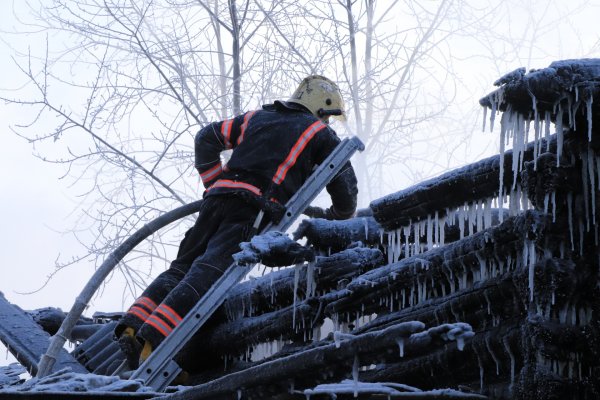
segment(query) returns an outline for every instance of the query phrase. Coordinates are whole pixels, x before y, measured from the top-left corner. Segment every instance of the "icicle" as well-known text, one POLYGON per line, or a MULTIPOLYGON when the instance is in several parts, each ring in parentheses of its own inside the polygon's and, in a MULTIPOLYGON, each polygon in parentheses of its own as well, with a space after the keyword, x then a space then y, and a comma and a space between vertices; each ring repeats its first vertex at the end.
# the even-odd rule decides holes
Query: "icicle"
POLYGON ((396 238, 397 236, 396 244, 395 253, 394 251, 395 257, 395 262, 397 262, 400 258, 402 245, 401 240, 402 235, 401 234, 401 230, 399 227, 396 231, 396 238))
POLYGON ((420 253, 419 248, 420 250, 420 222, 416 222, 418 223, 413 224, 414 228, 414 241, 413 246, 414 250, 413 255, 415 254, 419 254, 420 253))
POLYGON ((394 247, 393 245, 395 233, 394 231, 389 231, 387 237, 388 239, 387 248, 388 264, 392 264, 394 259, 394 253, 393 255, 394 247))
POLYGON ((514 113, 512 117, 513 142, 512 165, 513 181, 512 188, 513 192, 516 186, 520 162, 520 158, 522 149, 522 145, 523 137, 524 133, 521 126, 522 116, 520 113, 514 113))
POLYGON ((479 368, 480 382, 480 392, 483 393, 484 375, 484 368, 480 357, 476 350, 475 351, 479 368))
POLYGON ((364 226, 365 237, 365 241, 368 241, 368 235, 369 231, 368 220, 366 218, 362 218, 364 226))
MULTIPOLYGON (((524 245, 527 249, 528 257, 527 263, 529 270, 529 282, 530 298, 530 302, 533 302, 534 294, 534 282, 535 266, 536 260, 535 245, 533 241, 526 240, 524 245)), ((525 254, 525 248, 524 251, 525 254)))
POLYGON ((536 108, 534 115, 534 147, 533 151, 534 161, 534 171, 537 171, 537 161, 539 148, 540 130, 540 123, 539 114, 536 108))
POLYGON ((487 107, 483 107, 483 121, 482 132, 485 132, 486 123, 487 113, 487 107))
MULTIPOLYGON (((499 161, 499 195, 501 199, 503 191, 504 171, 504 161, 505 145, 506 127, 506 123, 504 123, 504 115, 510 112, 510 105, 509 108, 503 115, 501 120, 500 139, 500 148, 499 152, 500 156, 499 161)), ((502 221, 502 206, 500 206, 500 221, 502 221)), ((502 202, 499 203, 502 204, 502 202)))
POLYGON ((491 227, 492 223, 491 209, 492 207, 492 198, 488 198, 485 200, 484 207, 484 229, 491 227))
POLYGON ((358 354, 355 354, 354 359, 352 373, 354 385, 354 398, 358 397, 358 393, 359 375, 359 368, 360 366, 359 361, 358 354))
POLYGON ((484 290, 484 298, 486 299, 487 305, 487 314, 490 315, 491 315, 491 300, 490 302, 489 296, 486 290, 484 290))
POLYGON ((592 137, 592 109, 593 97, 590 93, 590 96, 586 101, 587 122, 588 126, 588 139, 591 143, 592 137))
POLYGON ((474 234, 474 229, 476 222, 476 218, 475 211, 474 206, 475 208, 475 204, 468 204, 470 205, 465 204, 465 206, 467 214, 468 221, 469 235, 470 236, 474 234))
POLYGON ((587 224, 587 230, 589 233, 589 202, 588 167, 588 160, 587 156, 581 155, 582 165, 582 174, 583 194, 584 204, 585 216, 587 224))
POLYGON ((552 205, 552 220, 554 224, 556 221, 556 193, 554 190, 551 195, 552 205))
POLYGON ((500 362, 498 358, 497 358, 490 345, 488 336, 485 341, 487 349, 490 354, 496 365, 496 374, 499 375, 500 373, 500 362))
POLYGON ((497 107, 495 100, 490 98, 491 105, 490 124, 490 132, 492 132, 493 131, 496 113, 497 107))
POLYGON ((432 249, 433 249, 433 225, 432 220, 430 215, 427 216, 426 228, 427 234, 426 232, 427 248, 428 251, 432 249))
POLYGON ((549 200, 549 193, 545 193, 544 198, 544 204, 543 209, 544 213, 546 213, 548 212, 549 200))
POLYGON ((574 246, 573 227, 573 220, 572 222, 573 215, 572 211, 573 199, 573 193, 569 192, 567 195, 568 215, 568 219, 569 229, 571 244, 571 250, 574 251, 574 246))
POLYGON ((434 244, 439 246, 440 242, 440 237, 439 226, 440 222, 439 219, 439 215, 438 211, 435 211, 434 222, 434 244))
POLYGON ((567 96, 568 120, 569 121, 568 124, 569 127, 573 127, 574 125, 573 120, 574 122, 573 115, 573 107, 572 100, 571 96, 567 96))
POLYGON ((558 109, 556 119, 556 123, 557 145, 557 167, 560 166, 560 158, 562 154, 563 144, 563 112, 561 104, 559 102, 558 109))
POLYGON ((545 111, 544 120, 544 130, 546 145, 546 152, 550 152, 550 130, 551 118, 551 114, 549 111, 545 111))
POLYGON ((526 147, 529 140, 528 137, 529 137, 530 125, 530 120, 525 118, 523 115, 519 114, 520 119, 519 119, 521 128, 523 123, 525 124, 524 132, 523 133, 522 138, 521 136, 522 141, 520 144, 520 156, 519 171, 523 170, 523 166, 524 160, 526 147))
POLYGON ((408 258, 410 255, 410 245, 409 241, 410 235, 410 224, 409 226, 403 227, 403 231, 405 240, 405 251, 404 258, 408 258))
POLYGON ((459 208, 457 213, 458 217, 458 222, 460 235, 460 239, 463 239, 464 237, 464 225, 463 220, 464 220, 463 216, 463 212, 461 208, 459 208))
POLYGON ((442 246, 445 244, 445 232, 446 220, 446 216, 444 216, 440 218, 439 229, 439 245, 442 246))
POLYGON ((316 282, 314 273, 315 267, 315 262, 313 261, 308 263, 306 269, 307 269, 306 274, 306 296, 307 298, 312 297, 314 296, 316 288, 316 282))
POLYGON ((511 362, 511 383, 509 388, 512 392, 513 385, 514 387, 515 377, 515 370, 516 362, 515 357, 510 348, 508 341, 505 336, 504 340, 503 338, 503 343, 506 350, 509 355, 511 362))
POLYGON ((477 203, 477 228, 477 232, 479 232, 483 230, 484 224, 483 219, 484 221, 484 202, 480 199, 477 203))
POLYGON ((480 254, 478 253, 480 252, 475 252, 475 256, 477 257, 477 261, 479 261, 479 280, 484 281, 488 279, 487 266, 487 262, 484 256, 480 254))
POLYGON ((382 246, 383 244, 383 239, 384 231, 381 227, 379 230, 379 235, 380 239, 379 241, 382 246))
POLYGON ((399 347, 399 354, 402 359, 404 356, 404 347, 405 341, 404 337, 398 337, 396 340, 397 343, 399 347))
POLYGON ((520 184, 518 187, 521 195, 520 198, 521 204, 521 208, 523 211, 526 210, 533 208, 528 198, 526 190, 523 190, 523 189, 520 184))
MULTIPOLYGON (((595 213, 596 209, 596 190, 595 179, 594 172, 595 174, 594 162, 595 158, 592 149, 588 147, 587 152, 587 158, 588 172, 590 183, 591 200, 592 220, 592 224, 595 225, 596 221, 595 213)), ((588 232, 589 230, 589 219, 588 221, 588 232)))
POLYGON ((296 315, 297 293, 299 280, 300 270, 302 268, 302 264, 300 263, 295 265, 294 270, 294 284, 293 305, 293 319, 292 328, 295 329, 296 325, 296 315))

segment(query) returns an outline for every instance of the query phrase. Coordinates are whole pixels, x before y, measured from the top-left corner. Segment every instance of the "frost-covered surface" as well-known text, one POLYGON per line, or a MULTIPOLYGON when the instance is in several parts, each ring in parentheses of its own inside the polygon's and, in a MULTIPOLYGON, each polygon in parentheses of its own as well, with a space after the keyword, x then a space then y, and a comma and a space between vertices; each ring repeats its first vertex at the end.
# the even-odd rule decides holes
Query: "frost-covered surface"
POLYGON ((0 367, 0 389, 2 389, 12 385, 20 383, 22 379, 21 379, 20 375, 27 372, 25 368, 21 364, 13 363, 6 366, 0 367))
POLYGON ((244 242, 240 244, 242 251, 238 252, 233 255, 234 260, 239 264, 248 265, 260 262, 265 265, 272 266, 285 266, 314 260, 314 252, 309 248, 305 247, 294 241, 286 234, 278 231, 271 231, 264 234, 258 235, 251 238, 250 242, 244 242))
POLYGON ((253 278, 238 285, 232 289, 224 305, 229 320, 243 316, 253 316, 258 312, 265 313, 288 306, 293 303, 294 296, 304 299, 309 293, 328 291, 336 288, 340 282, 348 282, 354 277, 361 273, 383 264, 384 260, 380 250, 360 247, 355 247, 327 256, 318 256, 314 263, 306 264, 299 268, 286 268, 279 270, 268 270, 269 272, 262 276, 253 278))
POLYGON ((382 354, 391 359, 399 360, 403 357, 414 357, 439 348, 448 342, 457 342, 457 348, 462 349, 463 341, 474 336, 471 327, 465 323, 445 324, 426 329, 423 323, 416 321, 411 321, 396 324, 387 328, 358 335, 344 334, 331 335, 337 339, 332 342, 332 338, 328 338, 302 350, 296 351, 291 354, 275 356, 256 363, 249 368, 236 372, 172 395, 172 399, 191 399, 213 398, 229 393, 236 393, 239 388, 244 388, 240 394, 249 395, 252 399, 269 397, 259 391, 261 387, 286 385, 287 380, 292 377, 299 385, 309 381, 321 380, 325 377, 332 379, 345 376, 350 370, 356 380, 360 375, 359 367, 370 365, 380 359, 382 354))
POLYGON ((301 238, 306 237, 309 243, 317 248, 326 249, 330 251, 337 251, 342 250, 353 244, 359 242, 372 245, 380 243, 383 232, 383 228, 377 223, 373 217, 369 216, 367 217, 359 217, 346 220, 328 220, 320 218, 315 218, 303 220, 293 235, 296 240, 301 238))
POLYGON ((33 378, 20 385, 2 389, 0 391, 11 392, 153 392, 152 388, 143 386, 141 382, 134 380, 123 380, 116 376, 104 376, 102 375, 74 373, 68 369, 63 369, 42 378, 33 378))
MULTIPOLYGON (((565 60, 552 63, 548 68, 533 70, 526 74, 509 74, 496 82, 501 87, 480 100, 480 104, 491 111, 489 128, 493 128, 498 111, 502 111, 500 135, 500 154, 504 152, 505 145, 511 143, 515 155, 510 166, 515 178, 512 184, 513 189, 516 184, 517 175, 523 168, 523 154, 530 138, 534 147, 533 162, 537 165, 537 158, 551 149, 542 143, 542 139, 548 140, 553 133, 556 138, 556 162, 558 167, 565 158, 564 151, 565 141, 569 132, 575 138, 584 140, 590 144, 582 150, 584 154, 570 154, 580 157, 587 171, 582 171, 583 185, 592 185, 591 191, 584 187, 586 195, 593 193, 597 160, 593 150, 597 147, 599 138, 594 138, 594 125, 600 124, 600 114, 597 101, 593 102, 600 94, 600 59, 583 59, 579 60, 565 60)), ((502 192, 504 164, 500 163, 500 192, 502 192)))
POLYGON ((333 400, 339 395, 352 395, 356 397, 360 395, 386 395, 390 398, 433 399, 443 398, 452 399, 485 399, 488 397, 475 394, 464 393, 453 389, 440 389, 425 391, 406 385, 391 382, 373 383, 348 380, 344 380, 339 383, 323 384, 319 385, 312 389, 307 389, 302 392, 309 400, 312 395, 329 395, 333 400))
MULTIPOLYGON (((41 328, 33 319, 30 315, 18 307, 8 302, 0 291, 0 339, 19 362, 34 373, 37 371, 37 365, 41 357, 46 351, 51 336, 41 328)), ((70 355, 65 350, 61 350, 58 355, 54 369, 56 370, 68 367, 77 372, 86 372, 85 368, 80 364, 70 355)))

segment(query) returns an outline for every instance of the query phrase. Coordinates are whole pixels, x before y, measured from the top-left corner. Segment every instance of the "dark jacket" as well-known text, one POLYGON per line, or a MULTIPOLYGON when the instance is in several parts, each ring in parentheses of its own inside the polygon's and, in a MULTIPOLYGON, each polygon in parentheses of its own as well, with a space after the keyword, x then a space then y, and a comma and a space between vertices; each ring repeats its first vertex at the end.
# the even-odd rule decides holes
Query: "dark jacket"
MULTIPOLYGON (((234 192, 250 193, 263 201, 273 201, 283 204, 298 190, 314 169, 318 165, 330 154, 340 141, 333 130, 315 117, 302 106, 277 100, 274 104, 266 105, 260 110, 251 111, 228 120, 212 123, 202 128, 195 138, 195 165, 206 188, 205 196, 234 192), (220 153, 228 149, 234 149, 226 165, 222 165, 220 153)), ((349 162, 326 188, 332 199, 332 214, 339 219, 350 218, 355 213, 357 202, 357 182, 353 168, 349 162)))

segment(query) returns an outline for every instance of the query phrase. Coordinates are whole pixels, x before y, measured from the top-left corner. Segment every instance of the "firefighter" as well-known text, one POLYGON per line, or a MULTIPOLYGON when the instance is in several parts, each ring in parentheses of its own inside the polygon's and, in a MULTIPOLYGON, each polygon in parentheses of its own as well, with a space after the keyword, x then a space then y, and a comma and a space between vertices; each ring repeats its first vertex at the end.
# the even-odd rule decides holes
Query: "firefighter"
MULTIPOLYGON (((330 114, 345 119, 344 103, 338 86, 324 76, 312 75, 305 78, 288 101, 278 101, 227 120, 210 124, 201 129, 195 138, 195 166, 205 187, 204 198, 196 223, 184 236, 175 259, 167 270, 158 276, 132 305, 115 330, 120 345, 126 354, 129 368, 136 369, 182 320, 186 314, 233 262, 232 254, 239 252, 239 244, 247 239, 260 210, 264 211, 263 227, 269 220, 277 222, 285 204, 311 174, 316 165, 320 164, 334 149, 340 141, 329 124, 330 114), (229 161, 224 166, 221 160, 221 152, 232 149, 229 161)), ((357 181, 352 167, 349 162, 326 188, 332 200, 332 206, 324 211, 327 217, 333 219, 346 219, 354 215, 357 202, 357 181)))

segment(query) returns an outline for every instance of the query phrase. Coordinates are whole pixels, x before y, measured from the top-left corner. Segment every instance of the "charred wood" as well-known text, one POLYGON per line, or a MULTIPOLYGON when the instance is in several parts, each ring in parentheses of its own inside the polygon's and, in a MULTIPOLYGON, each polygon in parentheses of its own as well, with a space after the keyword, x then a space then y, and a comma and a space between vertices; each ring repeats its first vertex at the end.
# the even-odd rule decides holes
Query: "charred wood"
MULTIPOLYGON (((66 313, 57 308, 49 307, 33 310, 28 312, 36 323, 41 326, 43 330, 53 335, 57 332, 66 316, 66 313)), ((101 328, 102 328, 103 324, 94 323, 94 319, 84 317, 80 317, 76 325, 73 329, 71 336, 71 341, 81 341, 85 340, 91 336, 101 328)))
POLYGON ((260 388, 278 386, 280 394, 288 389, 280 387, 281 382, 288 383, 289 377, 294 377, 294 389, 310 386, 322 382, 334 382, 351 375, 353 367, 357 362, 361 365, 369 365, 378 361, 382 353, 398 354, 398 340, 403 341, 406 357, 413 357, 421 355, 433 347, 440 347, 453 338, 447 337, 453 329, 459 329, 461 333, 457 333, 456 338, 463 334, 465 339, 470 337, 470 328, 465 325, 454 324, 439 326, 423 331, 424 325, 416 321, 393 326, 383 330, 355 336, 351 335, 342 337, 336 344, 331 341, 323 341, 319 347, 299 352, 283 358, 267 359, 249 368, 172 395, 169 399, 197 399, 208 398, 212 399, 230 396, 240 390, 249 398, 265 398, 260 388))
MULTIPOLYGON (((532 117, 535 112, 540 114, 549 113, 554 121, 557 114, 557 105, 562 101, 567 101, 567 95, 573 95, 573 106, 583 114, 585 107, 579 106, 578 102, 582 103, 600 95, 600 88, 597 83, 600 72, 600 59, 585 59, 583 60, 569 60, 553 62, 548 68, 533 70, 526 74, 513 74, 508 80, 509 74, 494 83, 500 88, 484 97, 479 101, 482 106, 490 108, 493 112, 497 111, 506 111, 509 105, 514 110, 524 115, 532 117)), ((598 107, 593 103, 593 122, 598 121, 600 116, 598 107)), ((578 125, 587 127, 583 123, 578 125)))
MULTIPOLYGON (((478 162, 436 177, 404 190, 384 197, 371 202, 370 206, 373 210, 374 218, 385 230, 395 229, 429 217, 433 218, 437 212, 440 218, 449 210, 474 201, 482 200, 498 196, 500 173, 500 155, 484 159, 478 162)), ((503 176, 504 187, 512 186, 513 180, 513 172, 506 167, 503 176)), ((531 161, 534 157, 534 145, 530 143, 524 153, 524 161, 531 161)), ((503 154, 504 166, 511 166, 513 154, 511 150, 503 154)), ((553 137, 550 144, 551 149, 556 149, 556 138, 553 137)))
MULTIPOLYGON (((496 273, 502 273, 504 268, 515 268, 519 261, 525 236, 533 240, 543 235, 548 221, 545 215, 532 211, 519 216, 509 219, 500 225, 475 234, 462 240, 392 264, 381 267, 363 274, 352 281, 345 290, 325 295, 328 305, 325 311, 331 315, 351 309, 359 309, 363 305, 370 311, 377 312, 379 300, 404 291, 405 304, 412 305, 425 301, 434 288, 438 286, 438 294, 450 293, 457 289, 464 289, 487 278, 481 271, 482 260, 488 259, 497 263, 496 273), (447 282, 448 288, 444 289, 444 282, 447 282)), ((495 271, 490 271, 492 278, 495 271)))
POLYGON ((243 316, 250 316, 271 311, 291 305, 294 301, 294 290, 295 274, 298 273, 296 298, 303 299, 307 297, 307 276, 311 275, 314 279, 314 289, 321 293, 337 289, 339 285, 343 285, 362 273, 382 265, 384 261, 381 251, 376 249, 356 247, 325 257, 318 257, 314 265, 305 265, 297 269, 289 268, 271 272, 261 277, 244 282, 234 287, 221 310, 220 320, 233 319, 243 316))
MULTIPOLYGON (((321 250, 335 253, 359 242, 364 245, 376 247, 383 247, 390 242, 389 237, 390 233, 385 231, 373 217, 365 217, 339 221, 315 218, 302 221, 294 235, 295 239, 306 237, 309 244, 321 250)), ((453 224, 445 223, 444 230, 445 244, 461 239, 461 232, 469 232, 468 221, 457 221, 453 224)), ((410 232, 411 237, 407 239, 403 231, 399 230, 394 233, 398 237, 393 240, 398 240, 404 243, 408 241, 415 242, 414 233, 410 232)), ((499 209, 490 209, 491 225, 496 225, 500 223, 499 209)), ((419 233, 419 242, 427 243, 427 232, 419 233)), ((400 257, 404 257, 404 247, 402 247, 400 257)))
POLYGON ((377 245, 381 244, 382 228, 373 217, 362 217, 345 220, 328 220, 320 218, 313 218, 303 220, 293 235, 295 240, 306 237, 309 244, 320 249, 330 249, 333 253, 345 249, 353 243, 361 242, 368 245, 377 245))

